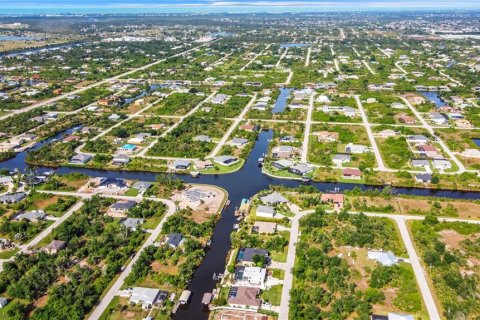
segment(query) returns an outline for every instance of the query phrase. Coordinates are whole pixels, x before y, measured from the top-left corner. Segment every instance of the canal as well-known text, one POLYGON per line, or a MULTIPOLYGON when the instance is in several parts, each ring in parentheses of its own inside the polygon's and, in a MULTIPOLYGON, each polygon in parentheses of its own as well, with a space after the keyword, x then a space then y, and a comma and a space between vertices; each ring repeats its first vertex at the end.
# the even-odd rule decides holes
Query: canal
MULTIPOLYGON (((255 145, 241 170, 233 173, 222 175, 201 175, 198 179, 185 175, 176 176, 188 183, 199 183, 215 185, 223 188, 228 191, 231 204, 224 209, 221 217, 214 230, 211 246, 207 252, 204 260, 194 274, 188 288, 192 293, 190 303, 183 308, 179 309, 173 319, 189 320, 193 319, 197 320, 208 319, 208 314, 201 303, 203 293, 212 291, 217 283, 213 279, 213 273, 223 273, 231 244, 230 235, 237 221, 234 215, 235 207, 240 206, 241 198, 249 198, 260 191, 267 188, 271 185, 284 185, 288 187, 295 187, 300 185, 300 181, 273 178, 262 173, 258 165, 258 158, 263 157, 268 148, 269 141, 273 138, 273 131, 261 131, 255 145)), ((91 176, 96 176, 155 181, 157 175, 155 173, 141 172, 112 171, 78 168, 61 167, 56 170, 57 173, 62 174, 73 172, 81 172, 91 176)), ((442 190, 435 190, 412 188, 394 188, 397 194, 474 199, 480 199, 480 193, 442 190)), ((373 187, 355 184, 320 182, 318 183, 311 183, 321 191, 327 191, 337 188, 341 191, 348 190, 358 187, 365 189, 376 189, 373 187)), ((24 163, 26 151, 18 154, 15 158, 0 163, 0 167, 11 169, 17 168, 23 171, 29 167, 24 163)), ((47 143, 53 139, 60 139, 63 133, 42 142, 42 144, 47 143)), ((36 168, 40 173, 48 168, 36 168)), ((41 147, 38 144, 35 148, 41 147)))

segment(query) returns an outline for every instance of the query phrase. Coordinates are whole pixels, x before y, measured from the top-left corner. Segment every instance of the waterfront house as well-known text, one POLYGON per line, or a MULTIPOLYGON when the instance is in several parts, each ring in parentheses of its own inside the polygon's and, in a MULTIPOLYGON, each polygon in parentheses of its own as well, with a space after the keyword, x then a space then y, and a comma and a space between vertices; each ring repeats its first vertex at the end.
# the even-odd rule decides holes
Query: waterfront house
POLYGON ((256 210, 256 216, 261 217, 270 218, 274 218, 276 213, 274 208, 270 206, 267 206, 259 205, 256 210))
POLYGON ((262 304, 262 300, 258 297, 260 293, 260 289, 258 288, 240 286, 238 287, 232 287, 229 292, 227 302, 230 307, 236 308, 249 309, 257 311, 259 310, 262 304))
POLYGON ((75 164, 80 165, 85 164, 92 159, 92 155, 79 153, 72 157, 69 162, 72 164, 75 164))

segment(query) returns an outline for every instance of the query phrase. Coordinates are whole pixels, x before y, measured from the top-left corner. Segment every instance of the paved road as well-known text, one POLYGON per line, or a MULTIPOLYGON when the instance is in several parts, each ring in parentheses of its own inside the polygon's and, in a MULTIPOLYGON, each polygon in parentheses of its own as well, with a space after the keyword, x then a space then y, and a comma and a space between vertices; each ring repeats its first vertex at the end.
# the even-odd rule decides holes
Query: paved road
POLYGON ((391 217, 392 220, 393 218, 396 222, 400 231, 401 236, 406 247, 410 262, 414 271, 415 276, 428 312, 430 319, 435 320, 440 320, 441 318, 437 308, 431 291, 426 278, 425 272, 422 267, 418 256, 416 252, 405 222, 406 220, 401 217, 391 217))
MULTIPOLYGON (((160 234, 163 226, 168 217, 174 214, 176 210, 176 207, 173 201, 160 199, 156 200, 161 201, 167 204, 168 208, 167 212, 157 226, 152 232, 148 239, 144 243, 124 270, 113 285, 108 291, 97 306, 90 315, 88 319, 91 320, 98 320, 122 286, 127 276, 131 273, 133 266, 136 262, 145 248, 153 244, 160 234)), ((150 200, 155 200, 155 198, 147 198, 150 200)))
POLYGON ((255 101, 257 97, 257 93, 255 93, 251 100, 249 102, 238 117, 236 118, 235 119, 233 123, 227 131, 223 136, 219 143, 215 147, 207 158, 211 158, 218 154, 223 146, 234 130, 240 123, 244 118, 247 113, 248 112, 255 101))
POLYGON ((395 64, 396 68, 400 70, 400 71, 406 75, 409 73, 400 65, 400 61, 397 61, 395 64))
MULTIPOLYGON (((103 196, 117 199, 128 200, 137 200, 146 199, 154 201, 158 201, 164 203, 168 208, 166 213, 160 222, 148 238, 137 252, 125 269, 120 275, 113 285, 108 291, 88 318, 92 320, 98 320, 100 317, 123 284, 126 277, 130 274, 133 266, 145 248, 153 244, 160 234, 163 225, 169 216, 173 215, 176 210, 176 205, 172 200, 149 197, 143 197, 140 195, 135 197, 116 195, 101 195, 103 196)), ((67 192, 61 191, 40 191, 38 192, 62 195, 71 195, 87 199, 97 194, 93 193, 67 192)))
POLYGON ((372 131, 371 126, 369 122, 365 112, 362 104, 358 95, 355 95, 355 99, 365 127, 368 136, 372 146, 372 149, 376 158, 376 159, 378 166, 378 170, 381 171, 390 171, 392 170, 386 168, 383 162, 383 160, 372 131))
POLYGON ((305 63, 305 67, 308 67, 310 63, 310 58, 312 49, 310 48, 312 47, 309 47, 307 53, 305 63))
POLYGON ((212 43, 218 40, 214 40, 190 49, 176 54, 160 60, 155 61, 146 65, 139 67, 109 78, 100 81, 89 85, 61 95, 57 96, 53 98, 36 103, 24 108, 18 110, 12 111, 5 115, 0 117, 0 121, 13 115, 29 111, 37 108, 42 107, 65 98, 71 95, 78 94, 87 90, 107 83, 111 81, 119 79, 134 73, 138 71, 144 70, 161 63, 171 58, 177 57, 212 43))
POLYGON ((283 284, 282 291, 281 301, 278 314, 279 314, 278 319, 281 320, 288 320, 289 308, 290 296, 290 292, 292 288, 293 284, 293 275, 292 270, 294 266, 296 254, 296 245, 298 240, 299 232, 299 220, 304 216, 312 212, 303 212, 301 213, 297 213, 291 220, 291 224, 289 244, 287 258, 285 265, 285 272, 283 284))
MULTIPOLYGON (((217 90, 216 90, 192 109, 186 114, 180 117, 178 121, 167 129, 166 131, 162 133, 160 137, 164 137, 182 123, 184 119, 195 113, 203 104, 207 102, 217 94, 217 90)), ((164 157, 149 157, 144 155, 150 150, 153 146, 158 141, 156 140, 146 147, 140 152, 138 154, 131 156, 134 157, 142 157, 154 159, 167 159, 164 157)))
POLYGON ((288 51, 288 47, 287 49, 286 47, 284 51, 277 62, 275 66, 278 68, 279 67, 280 67, 281 62, 286 55, 288 51))
POLYGON ((305 125, 304 138, 302 147, 302 151, 301 160, 303 163, 307 163, 307 159, 308 149, 309 139, 311 132, 312 116, 314 105, 314 99, 315 95, 313 93, 310 97, 309 102, 307 113, 307 119, 305 125))
MULTIPOLYGON (((455 173, 460 174, 466 171, 465 167, 456 157, 453 153, 447 146, 444 142, 440 137, 437 137, 437 138, 436 142, 439 143, 442 148, 456 165, 457 165, 459 169, 459 170, 455 173)), ((424 126, 424 127, 432 136, 436 136, 436 135, 432 126, 425 121, 425 120, 417 110, 410 103, 405 97, 401 97, 401 98, 414 114, 420 121, 424 126)))
POLYGON ((371 74, 374 75, 377 73, 375 72, 374 71, 370 66, 367 61, 363 60, 361 60, 362 62, 371 74))
POLYGON ((260 56, 267 50, 269 49, 272 44, 268 44, 265 48, 266 49, 264 49, 253 57, 247 64, 240 69, 240 71, 243 71, 260 56))
MULTIPOLYGON (((66 212, 52 224, 40 233, 33 239, 28 243, 19 246, 20 251, 18 252, 24 253, 28 252, 30 248, 35 246, 47 236, 51 233, 53 229, 57 227, 72 215, 76 211, 83 205, 83 200, 76 203, 66 212)), ((3 263, 7 261, 11 261, 14 259, 14 255, 9 259, 4 259, 0 260, 0 272, 3 271, 3 263)))

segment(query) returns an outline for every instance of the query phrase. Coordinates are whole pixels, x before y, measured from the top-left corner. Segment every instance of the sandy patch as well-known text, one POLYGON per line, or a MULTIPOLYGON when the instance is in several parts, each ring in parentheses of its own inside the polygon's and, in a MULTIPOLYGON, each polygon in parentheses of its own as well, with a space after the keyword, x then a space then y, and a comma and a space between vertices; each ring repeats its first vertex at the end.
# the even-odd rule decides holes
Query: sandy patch
POLYGON ((184 209, 188 208, 192 209, 192 219, 198 223, 204 223, 210 216, 219 212, 224 201, 225 193, 220 189, 215 187, 204 185, 191 185, 184 190, 176 192, 172 195, 172 200, 178 203, 179 208, 184 209), (191 197, 194 192, 197 196, 191 197))
POLYGON ((468 238, 467 237, 463 235, 462 235, 457 232, 453 230, 442 230, 440 233, 441 238, 440 240, 445 244, 447 248, 452 249, 459 249, 460 245, 460 241, 461 242, 468 238))

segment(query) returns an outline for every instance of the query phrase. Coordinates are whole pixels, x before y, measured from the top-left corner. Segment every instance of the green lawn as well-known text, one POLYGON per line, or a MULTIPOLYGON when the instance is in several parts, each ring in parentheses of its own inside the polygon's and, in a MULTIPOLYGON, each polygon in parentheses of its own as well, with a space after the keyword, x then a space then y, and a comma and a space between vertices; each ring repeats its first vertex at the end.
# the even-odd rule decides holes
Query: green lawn
POLYGON ((282 285, 274 285, 276 286, 272 286, 270 289, 263 291, 260 295, 260 297, 266 302, 268 302, 275 306, 279 306, 281 301, 282 289, 282 285))
POLYGON ((8 250, 6 251, 0 252, 0 259, 9 259, 16 254, 19 250, 20 249, 16 248, 12 250, 8 250))
POLYGON ((201 171, 202 174, 224 174, 233 172, 239 170, 243 165, 245 161, 244 159, 238 159, 240 160, 236 163, 230 166, 224 166, 216 164, 214 164, 215 167, 201 171), (217 171, 216 167, 217 168, 219 169, 217 171))
POLYGON ((126 191, 124 195, 127 196, 135 197, 139 195, 139 191, 138 189, 130 188, 130 189, 126 191))

